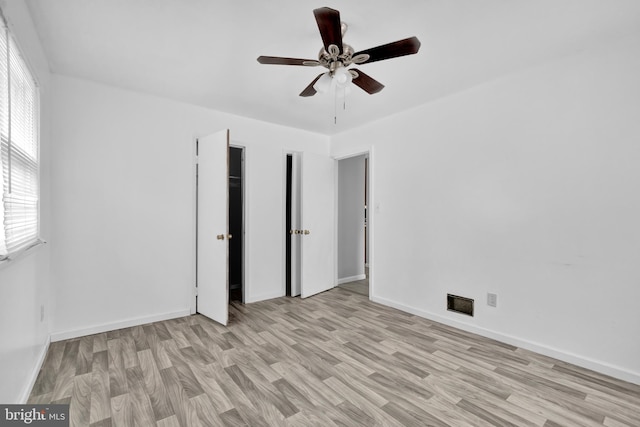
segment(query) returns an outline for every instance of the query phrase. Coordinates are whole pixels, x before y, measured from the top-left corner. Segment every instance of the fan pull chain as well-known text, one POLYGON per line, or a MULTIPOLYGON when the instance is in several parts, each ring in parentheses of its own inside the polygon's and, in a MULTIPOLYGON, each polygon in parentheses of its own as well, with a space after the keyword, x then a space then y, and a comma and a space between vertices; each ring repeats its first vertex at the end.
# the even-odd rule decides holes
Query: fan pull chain
POLYGON ((346 111, 346 88, 347 87, 343 88, 343 111, 346 111))
POLYGON ((334 125, 337 125, 337 100, 338 102, 337 90, 334 90, 334 125))
MULTIPOLYGON (((337 125, 337 116, 338 94, 338 87, 334 92, 334 125, 337 125)), ((342 88, 343 94, 342 92, 343 102, 343 111, 346 111, 346 88, 342 88)))

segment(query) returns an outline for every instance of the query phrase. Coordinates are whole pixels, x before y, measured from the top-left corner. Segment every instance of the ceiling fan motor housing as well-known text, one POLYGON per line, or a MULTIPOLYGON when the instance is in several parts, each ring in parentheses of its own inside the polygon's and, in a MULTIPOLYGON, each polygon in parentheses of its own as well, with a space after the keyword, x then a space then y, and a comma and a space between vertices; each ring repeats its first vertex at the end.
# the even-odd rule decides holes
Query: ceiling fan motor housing
POLYGON ((352 46, 343 43, 342 55, 337 45, 329 45, 328 52, 326 48, 321 48, 318 57, 320 64, 326 68, 332 73, 339 67, 346 67, 352 64, 357 64, 365 62, 369 59, 369 55, 365 54, 356 55, 355 58, 353 55, 355 51, 352 46))

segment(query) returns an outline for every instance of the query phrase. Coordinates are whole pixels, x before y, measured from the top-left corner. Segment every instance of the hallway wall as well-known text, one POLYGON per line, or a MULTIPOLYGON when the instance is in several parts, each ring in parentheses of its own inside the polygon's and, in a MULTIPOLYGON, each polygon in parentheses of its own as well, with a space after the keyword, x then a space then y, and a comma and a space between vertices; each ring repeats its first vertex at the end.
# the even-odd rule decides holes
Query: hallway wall
POLYGON ((350 281, 363 279, 365 275, 364 266, 365 239, 364 216, 364 207, 365 199, 364 195, 365 185, 365 156, 360 156, 338 160, 338 283, 344 283, 350 281))

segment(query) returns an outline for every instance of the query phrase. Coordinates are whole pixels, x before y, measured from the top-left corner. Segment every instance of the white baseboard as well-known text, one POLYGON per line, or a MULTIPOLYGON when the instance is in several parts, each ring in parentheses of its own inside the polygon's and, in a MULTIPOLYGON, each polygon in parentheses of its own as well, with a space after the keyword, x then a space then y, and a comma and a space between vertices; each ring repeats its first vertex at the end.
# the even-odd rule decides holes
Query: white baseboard
POLYGON ((282 297, 284 296, 283 291, 279 291, 277 292, 273 292, 249 297, 249 296, 245 299, 245 303, 253 303, 271 299, 282 297))
POLYGON ((72 330, 56 332, 51 334, 51 342, 53 342, 95 334, 139 325, 181 317, 188 316, 192 313, 190 309, 186 309, 186 310, 143 317, 129 319, 121 321, 106 323, 72 330))
POLYGON ((629 382, 640 385, 640 373, 630 371, 626 369, 600 361, 591 359, 542 344, 526 340, 469 324, 444 317, 437 314, 406 305, 384 298, 370 296, 372 301, 391 307, 434 321, 466 331, 473 333, 528 350, 566 362, 629 382))
POLYGON ((39 374, 41 368, 43 364, 51 341, 50 337, 47 337, 43 347, 41 350, 36 362, 28 378, 28 382, 20 398, 19 403, 22 404, 26 404, 39 374))
POLYGON ((352 276, 350 277, 340 278, 337 280, 337 284, 340 285, 342 284, 360 280, 362 280, 366 279, 366 275, 365 274, 361 274, 361 275, 352 276))

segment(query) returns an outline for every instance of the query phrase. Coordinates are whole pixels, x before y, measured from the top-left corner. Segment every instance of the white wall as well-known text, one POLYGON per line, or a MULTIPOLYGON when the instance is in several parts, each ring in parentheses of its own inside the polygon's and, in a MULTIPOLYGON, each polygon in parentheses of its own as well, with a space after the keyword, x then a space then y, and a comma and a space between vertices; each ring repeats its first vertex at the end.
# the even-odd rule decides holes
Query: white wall
POLYGON ((229 127, 232 144, 246 147, 246 298, 248 302, 284 295, 283 270, 284 150, 305 150, 328 154, 328 137, 70 78, 54 75, 52 79, 54 92, 53 136, 56 146, 52 161, 52 189, 56 202, 53 209, 52 269, 56 287, 57 308, 53 326, 53 340, 188 313, 192 304, 192 293, 195 280, 195 219, 194 138, 229 127))
POLYGON ((364 264, 364 215, 365 165, 365 157, 361 155, 344 159, 338 160, 338 283, 345 283, 350 281, 364 279, 365 275, 364 264))
MULTIPOLYGON (((48 245, 41 245, 13 261, 0 266, 0 361, 0 403, 25 403, 47 346, 49 327, 49 315, 51 311, 49 270, 50 250, 48 245), (40 311, 44 305, 45 319, 41 322, 40 311)), ((41 186, 40 213, 41 235, 46 241, 50 235, 50 189, 49 182, 50 160, 50 143, 49 132, 50 110, 49 73, 48 66, 28 11, 23 2, 7 1, 2 0, 0 6, 23 54, 40 86, 41 114, 40 138, 41 186)))
POLYGON ((640 36, 636 35, 559 61, 532 68, 332 138, 333 155, 375 148, 373 193, 380 212, 374 212, 375 276, 374 300, 623 378, 640 384, 640 285, 640 190, 640 36), (475 318, 446 311, 446 293, 475 298, 475 318), (498 293, 498 308, 486 306, 486 292, 498 293))

